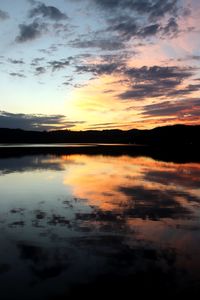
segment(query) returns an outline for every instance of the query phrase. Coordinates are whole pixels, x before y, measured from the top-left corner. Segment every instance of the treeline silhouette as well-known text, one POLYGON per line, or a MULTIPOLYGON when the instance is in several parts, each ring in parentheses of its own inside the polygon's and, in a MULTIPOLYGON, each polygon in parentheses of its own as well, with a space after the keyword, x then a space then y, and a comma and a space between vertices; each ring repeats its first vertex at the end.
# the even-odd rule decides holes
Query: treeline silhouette
POLYGON ((95 130, 81 131, 59 130, 60 131, 29 131, 17 129, 0 128, 0 143, 35 143, 39 144, 46 143, 110 143, 136 144, 154 146, 200 146, 200 125, 193 126, 183 125, 174 125, 170 126, 159 127, 149 130, 142 130, 134 129, 125 131, 117 129, 111 130, 105 130, 99 131, 95 130))

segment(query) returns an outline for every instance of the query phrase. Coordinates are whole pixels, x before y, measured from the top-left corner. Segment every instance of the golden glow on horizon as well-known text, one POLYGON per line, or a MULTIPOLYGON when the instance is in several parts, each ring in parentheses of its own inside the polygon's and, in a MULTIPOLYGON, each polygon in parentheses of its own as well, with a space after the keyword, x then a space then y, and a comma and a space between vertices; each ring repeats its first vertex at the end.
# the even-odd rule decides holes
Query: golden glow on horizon
MULTIPOLYGON (((72 91, 68 97, 66 104, 66 110, 72 119, 79 121, 85 121, 85 123, 76 125, 72 130, 100 129, 109 129, 116 128, 126 130, 134 128, 143 129, 150 129, 157 126, 172 125, 178 123, 191 125, 200 124, 199 117, 190 117, 190 111, 196 108, 191 106, 191 110, 185 110, 184 115, 177 115, 176 113, 173 115, 159 116, 154 116, 142 115, 143 109, 144 106, 169 101, 168 97, 152 98, 148 98, 136 100, 119 100, 118 95, 126 91, 127 91, 127 85, 123 82, 124 78, 114 75, 109 75, 105 76, 101 76, 100 78, 91 80, 88 84, 72 91)), ((199 91, 195 91, 191 93, 191 98, 197 98, 199 95, 199 91)), ((191 83, 188 82, 178 87, 181 89, 191 83)), ((175 100, 180 100, 179 96, 175 100)), ((172 103, 173 101, 174 100, 170 99, 172 103)))
MULTIPOLYGON (((69 99, 66 103, 68 114, 72 117, 77 120, 81 120, 85 119, 87 120, 86 124, 78 125, 76 126, 76 130, 82 130, 88 127, 98 123, 112 123, 115 128, 127 129, 131 128, 131 124, 134 122, 132 120, 139 121, 138 111, 134 111, 132 110, 130 114, 128 110, 131 104, 129 101, 120 101, 116 99, 118 94, 125 92, 126 88, 124 84, 120 84, 121 77, 114 76, 108 75, 110 76, 103 76, 98 79, 91 80, 88 85, 75 90, 69 95, 69 99)), ((134 106, 140 108, 139 103, 134 106)))

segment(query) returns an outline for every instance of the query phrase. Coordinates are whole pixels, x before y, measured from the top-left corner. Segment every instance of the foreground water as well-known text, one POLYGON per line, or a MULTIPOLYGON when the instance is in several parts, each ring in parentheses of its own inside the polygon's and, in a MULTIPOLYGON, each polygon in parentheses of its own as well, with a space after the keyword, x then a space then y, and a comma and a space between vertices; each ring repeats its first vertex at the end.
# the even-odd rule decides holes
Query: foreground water
POLYGON ((200 175, 200 163, 177 164, 158 161, 145 157, 90 155, 71 155, 65 156, 39 155, 0 159, 0 299, 67 299, 68 296, 85 295, 94 299, 96 295, 103 296, 125 296, 138 293, 162 297, 166 295, 192 295, 200 290, 200 175))

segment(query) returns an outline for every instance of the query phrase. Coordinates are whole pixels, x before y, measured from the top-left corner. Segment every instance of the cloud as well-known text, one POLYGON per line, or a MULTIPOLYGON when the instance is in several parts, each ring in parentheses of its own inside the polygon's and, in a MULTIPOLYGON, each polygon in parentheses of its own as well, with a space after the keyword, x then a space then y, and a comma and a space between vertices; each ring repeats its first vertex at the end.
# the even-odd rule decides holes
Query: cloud
POLYGON ((192 55, 188 57, 188 59, 195 60, 200 60, 200 55, 192 55))
POLYGON ((54 25, 53 23, 53 28, 57 36, 58 35, 61 33, 64 33, 69 32, 70 27, 69 24, 67 24, 55 23, 54 25))
MULTIPOLYGON (((128 57, 129 59, 129 54, 128 50, 123 52, 113 53, 112 52, 108 54, 108 53, 97 56, 89 54, 78 55, 74 57, 72 65, 74 66, 77 73, 79 74, 90 73, 95 76, 108 75, 115 74, 113 73, 118 73, 123 74, 128 57), (92 61, 97 61, 96 63, 92 63, 92 61)), ((131 51, 132 57, 137 52, 131 51)))
POLYGON ((195 55, 195 54, 193 55, 189 55, 182 57, 176 58, 172 58, 168 61, 172 61, 170 62, 175 61, 181 62, 194 61, 199 61, 200 59, 200 55, 195 55))
POLYGON ((96 77, 104 75, 109 75, 116 74, 122 77, 121 83, 123 83, 127 90, 117 96, 122 100, 127 99, 142 100, 146 98, 159 97, 165 97, 167 96, 174 97, 178 95, 186 95, 199 90, 200 86, 199 84, 191 84, 184 87, 179 87, 183 82, 194 75, 195 68, 187 67, 169 66, 171 67, 158 66, 154 66, 150 67, 144 66, 140 68, 134 68, 127 67, 126 62, 126 57, 118 55, 102 55, 101 57, 102 61, 96 64, 92 63, 83 63, 79 65, 75 65, 76 72, 79 74, 90 73, 96 77))
POLYGON ((59 21, 62 20, 67 19, 67 18, 66 14, 62 13, 59 9, 53 6, 46 6, 45 4, 41 3, 39 3, 36 7, 30 10, 29 15, 30 18, 41 16, 55 21, 59 21))
POLYGON ((200 90, 200 84, 191 84, 182 89, 180 88, 177 90, 171 91, 173 92, 169 93, 169 96, 179 96, 177 95, 182 96, 187 95, 193 92, 198 91, 200 90))
POLYGON ((140 15, 147 15, 149 19, 149 20, 153 20, 158 19, 165 16, 166 14, 175 15, 177 14, 178 6, 177 7, 178 0, 164 0, 166 1, 160 0, 109 0, 111 1, 103 0, 92 0, 92 2, 96 4, 100 7, 107 10, 112 13, 112 12, 126 10, 128 9, 140 15))
POLYGON ((133 89, 128 90, 123 93, 119 95, 119 98, 123 100, 130 99, 138 100, 139 99, 144 99, 150 97, 160 97, 163 95, 162 90, 161 92, 159 87, 159 90, 156 90, 154 85, 150 84, 145 84, 147 85, 141 84, 136 84, 133 89))
POLYGON ((100 38, 98 39, 94 39, 86 40, 76 39, 73 41, 71 41, 70 46, 77 48, 99 48, 100 50, 107 51, 111 51, 123 49, 125 46, 122 40, 121 42, 120 39, 112 38, 108 39, 104 38, 100 38))
POLYGON ((178 0, 113 0, 109 1, 105 0, 95 0, 91 2, 96 4, 103 9, 109 13, 108 23, 110 23, 110 27, 108 30, 116 31, 124 37, 124 38, 129 39, 132 37, 145 38, 156 35, 156 34, 160 33, 161 36, 172 36, 172 34, 178 33, 178 24, 176 19, 181 12, 180 5, 178 5, 178 0), (164 26, 162 23, 169 17, 168 23, 164 26))
POLYGON ((166 26, 162 28, 163 32, 163 34, 168 36, 170 35, 174 36, 175 35, 179 32, 178 25, 176 19, 173 17, 169 19, 167 24, 166 26))
MULTIPOLYGON (((149 14, 149 18, 152 19, 157 19, 166 15, 167 14, 172 15, 176 15, 178 10, 178 8, 177 3, 178 5, 178 0, 164 0, 166 1, 160 0, 156 0, 150 1, 152 0, 146 0, 146 4, 147 4, 145 12, 149 14), (148 6, 150 7, 147 7, 148 6)), ((142 6, 142 1, 138 0, 137 1, 139 5, 139 3, 141 4, 137 7, 140 7, 140 12, 142 12, 143 11, 142 6)))
POLYGON ((77 66, 76 67, 76 71, 80 74, 87 72, 91 73, 96 76, 104 75, 109 74, 111 74, 115 72, 119 72, 119 71, 121 67, 122 66, 118 63, 114 63, 115 62, 111 63, 106 63, 92 64, 88 64, 77 66))
POLYGON ((33 40, 41 36, 43 31, 46 27, 46 24, 39 24, 39 23, 35 21, 32 23, 27 25, 25 24, 20 24, 19 26, 20 32, 18 36, 16 37, 16 41, 20 43, 33 40))
POLYGON ((36 70, 36 75, 40 75, 45 73, 46 71, 47 70, 43 67, 36 67, 35 72, 36 70))
POLYGON ((192 74, 193 69, 191 68, 183 68, 175 66, 166 67, 160 66, 156 66, 148 67, 144 66, 140 68, 130 68, 126 70, 126 73, 130 78, 135 79, 139 81, 147 80, 151 81, 167 79, 173 79, 181 81, 182 80, 191 76, 192 74))
MULTIPOLYGON (((176 89, 179 84, 184 80, 192 76, 194 70, 190 68, 182 68, 174 66, 170 67, 163 67, 159 66, 147 67, 146 66, 139 68, 130 68, 125 70, 125 74, 129 79, 131 88, 123 93, 119 95, 119 98, 124 99, 143 99, 147 97, 159 97, 169 95, 175 95, 177 91, 176 89)), ((190 86, 190 90, 192 89, 190 86)))
POLYGON ((23 113, 17 114, 11 113, 3 111, 0 111, 0 128, 18 128, 26 130, 47 130, 60 129, 71 128, 78 124, 82 124, 84 122, 82 121, 78 122, 74 121, 68 121, 64 115, 53 115, 31 114, 21 114, 23 113))
POLYGON ((138 32, 138 36, 141 37, 145 37, 143 38, 150 36, 156 35, 159 31, 160 25, 158 24, 153 24, 148 26, 147 26, 143 28, 138 32))
POLYGON ((117 16, 114 18, 112 18, 108 20, 109 27, 107 29, 108 31, 112 32, 117 32, 121 38, 125 41, 127 41, 134 37, 140 39, 144 39, 149 37, 153 37, 157 35, 160 37, 164 38, 168 37, 168 38, 172 37, 177 34, 178 34, 179 30, 177 20, 173 17, 171 17, 167 22, 167 24, 163 24, 163 22, 150 23, 147 21, 141 19, 140 22, 135 17, 125 16, 117 16))
POLYGON ((24 74, 16 72, 12 72, 8 74, 11 76, 16 77, 25 78, 26 76, 24 74))
MULTIPOLYGON (((105 14, 104 15, 106 21, 109 25, 106 30, 108 32, 118 33, 119 37, 124 39, 124 41, 129 40, 134 37, 141 39, 145 39, 159 34, 159 37, 163 38, 168 37, 172 37, 179 32, 178 23, 177 21, 179 16, 183 16, 183 9, 180 4, 179 0, 108 0, 90 0, 91 5, 89 6, 96 10, 98 9, 102 10, 105 14)), ((83 46, 87 44, 86 42, 83 46)))
POLYGON ((10 58, 7 60, 13 64, 24 64, 24 62, 21 58, 20 60, 14 59, 10 59, 10 58))
POLYGON ((42 61, 44 60, 44 57, 37 57, 33 59, 31 63, 31 66, 38 66, 41 62, 42 61))
POLYGON ((130 124, 126 124, 122 123, 122 124, 114 122, 109 122, 107 123, 101 123, 93 124, 87 127, 87 130, 107 130, 109 129, 116 130, 114 129, 118 130, 119 126, 125 128, 127 127, 130 128, 130 124))
POLYGON ((3 21, 9 18, 9 14, 8 13, 3 11, 0 9, 0 21, 3 21))
POLYGON ((200 116, 200 99, 186 99, 188 100, 169 101, 165 101, 161 103, 158 103, 144 106, 143 109, 142 115, 149 116, 177 116, 181 117, 188 116, 200 116))
POLYGON ((57 46, 55 45, 51 45, 50 47, 43 49, 39 49, 38 51, 46 55, 50 56, 51 55, 58 50, 57 46))
POLYGON ((50 61, 48 62, 51 67, 52 67, 52 71, 54 72, 55 71, 59 71, 61 69, 66 68, 64 67, 69 66, 70 62, 71 61, 67 60, 64 59, 59 61, 53 60, 55 61, 50 61))
POLYGON ((109 22, 110 25, 107 29, 107 30, 117 32, 120 34, 121 38, 122 38, 125 40, 129 40, 131 37, 136 36, 138 35, 139 27, 140 26, 136 23, 135 19, 133 19, 129 17, 128 18, 124 17, 123 18, 116 16, 118 17, 114 19, 110 19, 109 22))
POLYGON ((113 22, 116 23, 108 28, 108 29, 112 31, 117 31, 124 40, 128 40, 132 38, 132 37, 143 38, 156 35, 159 32, 160 26, 159 24, 153 24, 146 26, 144 25, 142 26, 137 23, 136 23, 135 19, 128 18, 122 18, 125 20, 121 20, 117 18, 118 19, 112 20, 111 19, 112 24, 113 22))

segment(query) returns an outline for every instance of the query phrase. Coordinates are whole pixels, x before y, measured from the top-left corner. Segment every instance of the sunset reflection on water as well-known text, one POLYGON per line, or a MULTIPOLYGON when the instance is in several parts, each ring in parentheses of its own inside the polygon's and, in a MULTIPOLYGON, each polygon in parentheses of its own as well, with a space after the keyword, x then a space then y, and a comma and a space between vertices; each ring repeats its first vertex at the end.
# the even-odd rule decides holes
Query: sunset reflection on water
MULTIPOLYGON (((184 208, 192 209, 192 204, 199 203, 200 197, 199 179, 200 173, 200 165, 195 163, 181 164, 159 162, 147 157, 140 157, 134 158, 126 156, 116 157, 92 156, 78 155, 74 157, 74 163, 68 167, 69 171, 64 178, 64 184, 72 187, 74 195, 79 198, 87 199, 88 203, 103 210, 120 211, 134 203, 135 207, 146 206, 152 207, 153 204, 161 206, 165 210, 168 206, 165 202, 169 203, 170 209, 173 205, 184 208)), ((68 161, 68 157, 63 156, 63 164, 68 161)), ((146 218, 150 217, 147 210, 146 218)))
MULTIPOLYGON (((109 281, 110 293, 113 285, 120 281, 121 288, 128 292, 133 287, 141 292, 142 287, 155 294, 162 290, 169 294, 175 291, 179 294, 198 290, 200 279, 200 260, 199 256, 200 232, 200 163, 178 163, 158 161, 148 157, 89 155, 68 155, 62 156, 40 155, 17 158, 0 159, 0 187, 1 191, 0 206, 0 241, 2 246, 0 250, 0 273, 3 296, 8 295, 8 286, 12 285, 19 297, 33 299, 51 299, 65 297, 86 289, 98 291, 100 287, 104 288, 109 281)), ((121 294, 120 286, 114 291, 121 294)))

